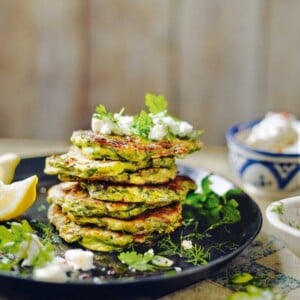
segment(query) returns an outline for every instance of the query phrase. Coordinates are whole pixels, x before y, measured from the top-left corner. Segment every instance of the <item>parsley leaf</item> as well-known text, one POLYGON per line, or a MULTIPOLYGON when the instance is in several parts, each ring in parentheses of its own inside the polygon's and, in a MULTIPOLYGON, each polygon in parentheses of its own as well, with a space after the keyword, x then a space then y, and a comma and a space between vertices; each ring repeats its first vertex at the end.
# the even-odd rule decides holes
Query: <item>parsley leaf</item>
POLYGON ((134 126, 133 126, 138 135, 144 137, 144 138, 148 138, 149 133, 153 125, 153 123, 152 119, 148 114, 148 113, 143 110, 142 110, 140 114, 135 116, 134 117, 134 126))
POLYGON ((151 264, 151 262, 155 254, 149 251, 145 252, 144 254, 138 253, 135 251, 130 251, 132 252, 126 251, 128 252, 123 252, 118 255, 118 259, 123 263, 127 265, 132 269, 134 269, 140 271, 151 271, 155 270, 155 266, 151 264))
POLYGON ((144 253, 144 254, 134 251, 128 252, 130 251, 119 253, 118 258, 121 262, 125 264, 133 271, 137 270, 140 271, 155 271, 155 270, 163 268, 163 269, 171 267, 173 265, 173 261, 167 258, 160 255, 155 255, 153 251, 151 249, 144 253))
POLYGON ((148 92, 145 96, 145 103, 148 108, 150 113, 154 114, 158 114, 159 113, 167 110, 168 103, 165 97, 161 95, 156 95, 149 93, 148 92))
POLYGON ((205 217, 208 224, 214 228, 224 224, 233 223, 237 223, 240 219, 240 212, 238 208, 238 202, 233 198, 237 195, 241 193, 241 189, 232 189, 228 191, 223 195, 219 195, 210 188, 212 183, 210 179, 211 173, 202 179, 201 184, 202 192, 198 193, 197 192, 189 193, 184 201, 184 205, 189 205, 197 209, 201 216, 205 217))
POLYGON ((104 120, 109 120, 114 121, 114 117, 112 112, 108 112, 106 109, 106 107, 102 104, 101 104, 96 107, 96 113, 93 114, 93 117, 104 120))

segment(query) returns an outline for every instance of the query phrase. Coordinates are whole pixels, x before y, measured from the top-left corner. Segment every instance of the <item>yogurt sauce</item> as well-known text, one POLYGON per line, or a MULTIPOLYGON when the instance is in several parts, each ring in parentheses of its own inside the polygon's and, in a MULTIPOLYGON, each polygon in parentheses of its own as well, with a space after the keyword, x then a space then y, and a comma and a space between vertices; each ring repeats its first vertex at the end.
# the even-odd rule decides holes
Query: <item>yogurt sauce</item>
POLYGON ((268 151, 278 153, 300 153, 300 121, 293 115, 289 113, 283 112, 268 112, 265 116, 265 118, 258 123, 250 130, 246 130, 239 133, 236 136, 239 141, 253 148, 260 150, 268 151))

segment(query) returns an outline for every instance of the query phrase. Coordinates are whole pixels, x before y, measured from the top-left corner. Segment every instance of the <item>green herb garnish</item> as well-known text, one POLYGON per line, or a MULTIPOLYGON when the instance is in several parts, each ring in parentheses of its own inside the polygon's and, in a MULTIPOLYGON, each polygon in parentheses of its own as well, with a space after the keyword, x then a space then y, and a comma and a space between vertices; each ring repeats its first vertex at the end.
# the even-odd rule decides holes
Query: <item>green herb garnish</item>
POLYGON ((93 116, 96 118, 105 120, 109 120, 114 121, 114 118, 113 113, 109 112, 103 104, 101 104, 96 107, 96 112, 93 116))
POLYGON ((25 219, 20 222, 14 222, 10 223, 10 228, 3 225, 0 226, 0 270, 5 270, 7 271, 25 266, 30 267, 40 267, 53 259, 54 255, 54 247, 49 241, 41 242, 39 238, 35 235, 31 226, 25 219))
POLYGON ((120 120, 123 117, 130 117, 130 116, 122 116, 124 109, 123 107, 118 115, 109 112, 103 104, 101 104, 96 107, 96 111, 92 117, 109 123, 109 134, 123 135, 128 134, 134 136, 139 136, 148 139, 151 131, 157 124, 162 132, 158 139, 165 139, 170 140, 177 137, 178 138, 194 140, 198 138, 199 135, 204 131, 194 130, 190 127, 187 129, 183 130, 181 124, 186 123, 172 116, 168 112, 168 101, 164 96, 147 93, 145 96, 145 104, 148 109, 147 111, 143 110, 138 114, 131 116, 133 118, 133 123, 131 119, 128 126, 125 131, 120 124, 120 120))
POLYGON ((145 97, 145 103, 148 108, 150 113, 155 114, 157 114, 161 112, 167 111, 168 104, 166 99, 164 96, 160 95, 156 95, 149 93, 147 93, 145 97))
POLYGON ((147 112, 143 111, 140 111, 142 112, 138 115, 134 116, 134 123, 133 127, 138 136, 140 136, 144 138, 147 138, 151 129, 153 125, 153 123, 152 119, 147 112))
POLYGON ((155 255, 153 251, 148 251, 143 254, 139 253, 135 251, 126 251, 128 252, 123 252, 118 255, 118 259, 124 264, 128 266, 130 270, 135 271, 135 270, 142 271, 154 271, 162 267, 170 267, 171 265, 171 260, 168 259, 164 257, 155 255))
POLYGON ((283 203, 280 203, 274 207, 271 211, 277 213, 279 215, 283 215, 283 203))
POLYGON ((210 179, 211 173, 202 179, 201 184, 202 192, 197 192, 189 193, 184 201, 184 205, 191 206, 197 210, 201 216, 205 217, 208 223, 208 225, 214 228, 225 224, 229 224, 238 222, 241 218, 239 208, 238 210, 239 203, 233 198, 242 192, 240 189, 231 189, 222 195, 217 194, 216 192, 212 190, 211 185, 212 183, 210 179))

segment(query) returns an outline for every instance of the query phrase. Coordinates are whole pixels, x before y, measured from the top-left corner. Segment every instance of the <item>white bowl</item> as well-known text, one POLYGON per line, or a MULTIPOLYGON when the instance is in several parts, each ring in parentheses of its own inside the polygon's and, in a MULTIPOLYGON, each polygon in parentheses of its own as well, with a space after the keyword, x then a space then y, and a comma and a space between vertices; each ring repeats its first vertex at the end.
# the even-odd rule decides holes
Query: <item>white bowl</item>
POLYGON ((248 192, 265 196, 274 196, 278 199, 293 195, 300 194, 300 153, 277 153, 258 150, 241 143, 236 138, 236 134, 249 129, 261 120, 256 120, 254 121, 236 124, 229 129, 226 134, 226 138, 229 151, 229 160, 231 165, 244 188, 248 192))
POLYGON ((300 196, 296 196, 287 198, 273 202, 267 207, 266 212, 266 217, 274 232, 274 235, 280 239, 290 250, 300 257, 300 196))

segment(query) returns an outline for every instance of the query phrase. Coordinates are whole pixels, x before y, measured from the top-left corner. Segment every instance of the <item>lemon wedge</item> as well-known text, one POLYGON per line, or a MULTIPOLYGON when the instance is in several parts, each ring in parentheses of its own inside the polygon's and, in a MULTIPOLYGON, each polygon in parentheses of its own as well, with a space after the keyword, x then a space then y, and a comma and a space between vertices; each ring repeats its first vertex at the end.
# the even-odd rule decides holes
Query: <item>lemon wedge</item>
POLYGON ((12 219, 17 217, 21 215, 32 206, 36 199, 36 190, 38 181, 38 177, 35 175, 27 178, 23 180, 14 182, 10 184, 6 184, 0 181, 0 221, 4 221, 12 219))
POLYGON ((8 184, 12 182, 13 180, 16 168, 18 165, 20 161, 20 157, 17 154, 13 153, 8 153, 0 155, 0 180, 6 184, 8 184))

